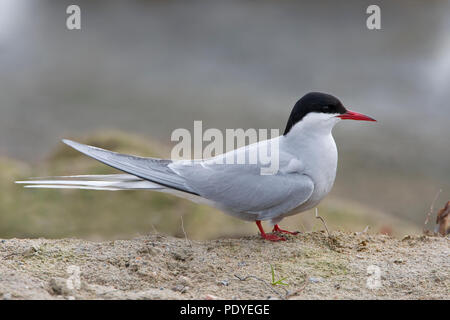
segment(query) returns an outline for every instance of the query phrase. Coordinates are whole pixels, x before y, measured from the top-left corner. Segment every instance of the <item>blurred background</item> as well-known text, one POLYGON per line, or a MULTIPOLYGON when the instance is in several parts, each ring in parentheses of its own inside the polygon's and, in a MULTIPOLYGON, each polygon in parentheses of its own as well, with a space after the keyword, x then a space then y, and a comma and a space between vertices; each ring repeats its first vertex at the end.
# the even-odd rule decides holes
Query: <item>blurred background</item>
MULTIPOLYGON (((195 239, 239 236, 258 232, 253 224, 234 219, 212 209, 157 192, 127 191, 122 192, 57 190, 27 190, 14 184, 14 180, 36 176, 115 172, 110 169, 63 146, 59 140, 67 137, 109 149, 141 155, 169 157, 171 145, 170 134, 176 128, 192 129, 194 120, 203 120, 203 128, 278 128, 282 131, 292 107, 299 97, 312 90, 335 94, 347 107, 377 118, 378 123, 342 122, 334 130, 340 158, 338 174, 333 192, 318 208, 330 228, 359 232, 370 226, 369 231, 398 235, 421 231, 431 203, 439 189, 444 190, 434 206, 437 210, 448 200, 450 187, 450 35, 450 3, 445 1, 375 1, 381 8, 381 30, 368 30, 366 9, 373 1, 222 1, 60 1, 0 0, 0 238, 19 237, 44 237, 127 238, 151 232, 160 232, 182 237, 181 216, 188 236, 195 239), (77 3, 81 8, 81 30, 66 30, 66 7, 77 3)), ((312 211, 285 220, 282 226, 303 231, 323 229, 312 211)))

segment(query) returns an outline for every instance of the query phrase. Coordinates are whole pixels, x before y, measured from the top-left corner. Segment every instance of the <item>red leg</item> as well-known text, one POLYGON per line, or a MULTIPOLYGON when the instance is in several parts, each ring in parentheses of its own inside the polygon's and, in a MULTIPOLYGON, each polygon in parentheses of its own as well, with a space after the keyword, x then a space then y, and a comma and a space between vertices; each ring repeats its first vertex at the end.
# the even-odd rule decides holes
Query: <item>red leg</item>
POLYGON ((286 239, 273 234, 266 234, 264 231, 260 220, 256 220, 256 223, 260 231, 262 238, 272 241, 285 241, 286 239))
POLYGON ((292 232, 285 230, 281 229, 278 225, 279 224, 275 224, 273 229, 272 232, 277 232, 289 234, 296 235, 300 233, 298 232, 292 232))

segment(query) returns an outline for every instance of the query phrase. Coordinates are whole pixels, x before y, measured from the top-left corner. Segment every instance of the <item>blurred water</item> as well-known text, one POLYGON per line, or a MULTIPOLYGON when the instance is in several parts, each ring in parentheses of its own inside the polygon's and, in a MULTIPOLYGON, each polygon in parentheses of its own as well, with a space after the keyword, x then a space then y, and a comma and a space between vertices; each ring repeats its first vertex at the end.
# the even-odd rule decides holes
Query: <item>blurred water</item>
POLYGON ((450 60, 449 3, 442 1, 378 1, 382 12, 382 31, 370 31, 365 27, 366 9, 371 1, 321 2, 281 1, 95 1, 78 1, 82 11, 82 31, 68 31, 65 27, 67 1, 0 0, 0 154, 29 161, 39 160, 65 136, 79 134, 102 128, 113 128, 145 134, 169 143, 171 131, 178 127, 192 128, 194 120, 204 120, 204 127, 231 128, 283 128, 291 107, 303 93, 314 90, 332 93, 353 109, 371 115, 379 120, 378 125, 343 122, 335 131, 342 159, 336 194, 358 199, 399 214, 410 201, 397 190, 391 190, 400 203, 395 209, 392 200, 383 205, 383 196, 372 199, 375 191, 386 187, 380 177, 393 172, 405 181, 415 179, 417 186, 425 185, 420 203, 414 210, 422 212, 433 197, 432 190, 450 185, 449 102, 450 60), (352 193, 353 179, 365 181, 364 171, 371 171, 379 180, 373 189, 352 193))

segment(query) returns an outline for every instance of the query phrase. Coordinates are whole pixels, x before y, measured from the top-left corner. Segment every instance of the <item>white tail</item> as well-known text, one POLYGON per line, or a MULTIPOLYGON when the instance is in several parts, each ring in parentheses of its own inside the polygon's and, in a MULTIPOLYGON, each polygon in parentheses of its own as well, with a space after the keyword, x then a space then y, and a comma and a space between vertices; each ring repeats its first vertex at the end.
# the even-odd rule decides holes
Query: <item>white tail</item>
POLYGON ((121 190, 137 190, 141 189, 148 190, 160 190, 165 189, 165 187, 149 181, 141 179, 133 175, 125 174, 113 174, 111 175, 87 175, 67 176, 36 178, 26 181, 15 181, 19 184, 25 184, 25 188, 51 188, 78 189, 101 190, 108 190, 112 191, 121 190))

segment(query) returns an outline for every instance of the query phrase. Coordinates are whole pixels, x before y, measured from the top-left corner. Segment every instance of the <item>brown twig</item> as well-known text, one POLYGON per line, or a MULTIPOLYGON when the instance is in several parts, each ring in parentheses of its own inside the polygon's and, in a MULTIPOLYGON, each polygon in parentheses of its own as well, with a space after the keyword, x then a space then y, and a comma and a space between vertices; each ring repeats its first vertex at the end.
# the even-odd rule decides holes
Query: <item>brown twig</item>
POLYGON ((436 221, 435 232, 441 235, 441 236, 445 236, 450 233, 450 201, 448 201, 445 205, 437 214, 436 221))
POLYGON ((286 299, 287 298, 298 295, 299 294, 305 289, 308 284, 308 276, 306 276, 305 279, 304 284, 298 289, 286 295, 286 299))
POLYGON ((424 230, 423 230, 425 233, 425 227, 428 223, 431 216, 433 214, 435 202, 436 202, 438 198, 442 191, 440 188, 436 195, 432 203, 431 204, 429 212, 427 214, 426 219, 424 223, 424 230))
POLYGON ((180 215, 181 219, 181 224, 182 230, 185 236, 186 241, 191 248, 192 246, 192 245, 190 241, 187 236, 187 233, 185 232, 184 225, 183 217, 181 216, 180 215))
POLYGON ((325 227, 326 231, 328 235, 328 237, 330 237, 330 233, 328 229, 327 225, 325 221, 322 217, 318 215, 318 208, 315 208, 315 216, 316 218, 321 220, 325 227))
POLYGON ((366 234, 370 228, 370 227, 368 224, 362 232, 356 232, 357 236, 358 235, 366 234))
POLYGON ((274 289, 272 285, 270 284, 265 280, 255 276, 251 275, 249 275, 245 277, 241 277, 235 274, 234 275, 235 277, 241 281, 245 281, 250 278, 252 278, 262 282, 273 292, 278 295, 281 299, 285 300, 289 293, 289 292, 287 289, 283 288, 285 291, 285 295, 274 289))

